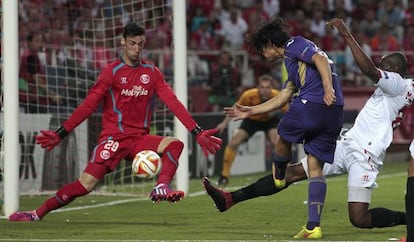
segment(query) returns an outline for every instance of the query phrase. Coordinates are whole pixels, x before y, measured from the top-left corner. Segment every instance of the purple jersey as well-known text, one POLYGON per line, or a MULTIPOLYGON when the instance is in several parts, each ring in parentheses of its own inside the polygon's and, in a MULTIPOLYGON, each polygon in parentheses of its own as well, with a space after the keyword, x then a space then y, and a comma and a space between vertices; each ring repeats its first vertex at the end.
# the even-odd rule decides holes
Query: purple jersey
MULTIPOLYGON (((296 36, 288 40, 284 47, 285 51, 285 58, 284 60, 288 75, 288 80, 285 85, 293 85, 298 91, 298 97, 318 104, 324 104, 323 98, 324 96, 323 84, 319 73, 311 58, 316 52, 326 56, 326 53, 324 52, 311 41, 300 36, 296 36)), ((336 99, 336 105, 344 105, 344 102, 339 80, 337 75, 334 71, 333 62, 329 59, 332 73, 332 84, 335 91, 336 99)))

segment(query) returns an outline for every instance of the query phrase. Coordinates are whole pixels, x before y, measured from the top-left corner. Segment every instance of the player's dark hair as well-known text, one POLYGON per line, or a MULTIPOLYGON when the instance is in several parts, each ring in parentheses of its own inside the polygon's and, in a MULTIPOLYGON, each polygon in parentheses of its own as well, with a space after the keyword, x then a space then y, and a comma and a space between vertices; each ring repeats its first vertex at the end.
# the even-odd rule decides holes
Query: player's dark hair
POLYGON ((134 22, 130 22, 125 26, 123 31, 123 35, 122 35, 125 40, 128 36, 133 37, 140 35, 145 35, 145 29, 141 26, 134 22))
POLYGON ((391 61, 397 67, 397 71, 400 75, 404 76, 407 72, 408 66, 407 61, 408 63, 407 57, 401 52, 393 52, 386 56, 391 60, 391 61))
POLYGON ((283 47, 286 42, 290 39, 290 35, 288 29, 288 25, 279 17, 275 16, 270 20, 262 23, 256 27, 255 31, 247 35, 246 42, 249 49, 257 53, 262 53, 263 48, 269 45, 273 45, 277 47, 283 47))

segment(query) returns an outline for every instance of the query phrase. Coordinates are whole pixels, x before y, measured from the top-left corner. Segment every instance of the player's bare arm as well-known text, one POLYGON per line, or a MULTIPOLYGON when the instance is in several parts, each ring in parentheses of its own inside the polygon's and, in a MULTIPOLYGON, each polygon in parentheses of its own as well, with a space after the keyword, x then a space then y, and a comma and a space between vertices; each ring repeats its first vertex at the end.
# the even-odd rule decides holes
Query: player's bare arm
POLYGON ((290 88, 284 88, 279 94, 279 95, 272 98, 265 102, 258 105, 252 106, 245 106, 237 104, 232 107, 224 107, 224 113, 229 117, 234 118, 237 120, 243 119, 253 115, 258 114, 265 113, 270 111, 279 109, 285 106, 289 101, 294 92, 294 90, 290 88))
POLYGON ((337 29, 340 34, 348 44, 351 50, 355 60, 357 64, 363 73, 367 75, 370 79, 376 83, 380 80, 380 72, 372 60, 363 50, 347 27, 342 19, 337 18, 333 18, 333 19, 327 22, 326 26, 337 29))
POLYGON ((335 104, 336 100, 335 92, 332 85, 332 74, 331 70, 327 56, 320 53, 317 53, 312 56, 312 59, 321 77, 324 90, 324 95, 323 99, 326 105, 329 106, 335 104))

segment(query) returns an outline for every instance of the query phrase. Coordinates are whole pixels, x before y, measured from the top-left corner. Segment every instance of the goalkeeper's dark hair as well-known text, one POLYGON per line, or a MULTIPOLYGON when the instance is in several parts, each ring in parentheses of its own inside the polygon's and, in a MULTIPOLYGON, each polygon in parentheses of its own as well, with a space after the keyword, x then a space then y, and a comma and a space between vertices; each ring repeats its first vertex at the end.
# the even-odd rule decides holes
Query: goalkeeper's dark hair
POLYGON ((246 42, 247 45, 250 50, 257 53, 262 53, 264 47, 269 45, 273 45, 277 47, 283 47, 286 42, 290 39, 289 29, 287 24, 279 17, 275 16, 270 20, 262 23, 256 27, 255 31, 247 35, 246 42))
POLYGON ((407 58, 404 53, 397 51, 398 52, 393 52, 387 55, 386 58, 390 60, 397 68, 397 72, 402 76, 406 75, 408 67, 408 62, 407 58))
POLYGON ((145 28, 134 22, 130 22, 124 27, 122 36, 125 40, 128 36, 130 37, 134 37, 140 35, 145 35, 145 28))

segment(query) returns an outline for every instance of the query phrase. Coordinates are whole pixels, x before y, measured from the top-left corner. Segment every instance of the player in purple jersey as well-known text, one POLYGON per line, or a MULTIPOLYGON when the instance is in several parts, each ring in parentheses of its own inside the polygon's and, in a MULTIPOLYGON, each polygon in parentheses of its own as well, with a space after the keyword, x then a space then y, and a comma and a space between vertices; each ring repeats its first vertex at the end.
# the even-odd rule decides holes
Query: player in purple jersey
POLYGON ((276 17, 259 25, 255 31, 248 36, 247 43, 251 50, 264 56, 267 60, 272 61, 283 57, 288 73, 288 79, 280 95, 262 104, 250 107, 238 105, 224 108, 226 114, 237 119, 242 119, 255 114, 267 112, 274 109, 279 109, 291 100, 290 108, 280 121, 278 129, 280 138, 273 151, 273 174, 276 187, 281 188, 286 186, 286 166, 291 159, 292 143, 303 143, 307 158, 309 178, 308 199, 308 220, 306 225, 299 233, 294 236, 295 239, 318 239, 322 237, 320 222, 321 214, 326 195, 326 184, 322 169, 325 162, 332 163, 337 138, 341 129, 343 120, 343 98, 337 74, 333 71, 333 63, 322 50, 317 47, 314 43, 300 36, 290 36, 286 25, 281 18, 276 17))
POLYGON ((43 130, 36 138, 37 143, 49 151, 55 147, 66 135, 93 113, 100 103, 103 103, 102 128, 98 142, 93 151, 87 166, 79 179, 60 188, 55 195, 47 200, 37 210, 26 212, 17 212, 9 216, 9 221, 34 221, 39 220, 51 211, 59 208, 68 204, 76 198, 87 194, 94 189, 107 173, 112 172, 122 159, 132 160, 136 153, 143 150, 153 150, 161 155, 162 167, 156 185, 150 194, 150 199, 155 202, 163 201, 176 202, 183 198, 185 192, 172 190, 169 185, 175 174, 179 158, 184 147, 183 142, 176 138, 153 135, 149 134, 151 117, 151 100, 157 95, 168 107, 194 136, 206 156, 210 153, 215 154, 221 145, 222 140, 212 135, 219 129, 204 130, 200 128, 174 93, 157 67, 142 60, 141 55, 145 42, 145 29, 135 23, 129 23, 124 28, 121 43, 123 50, 121 58, 105 67, 100 74, 97 81, 91 89, 83 102, 63 124, 57 131, 43 130))

